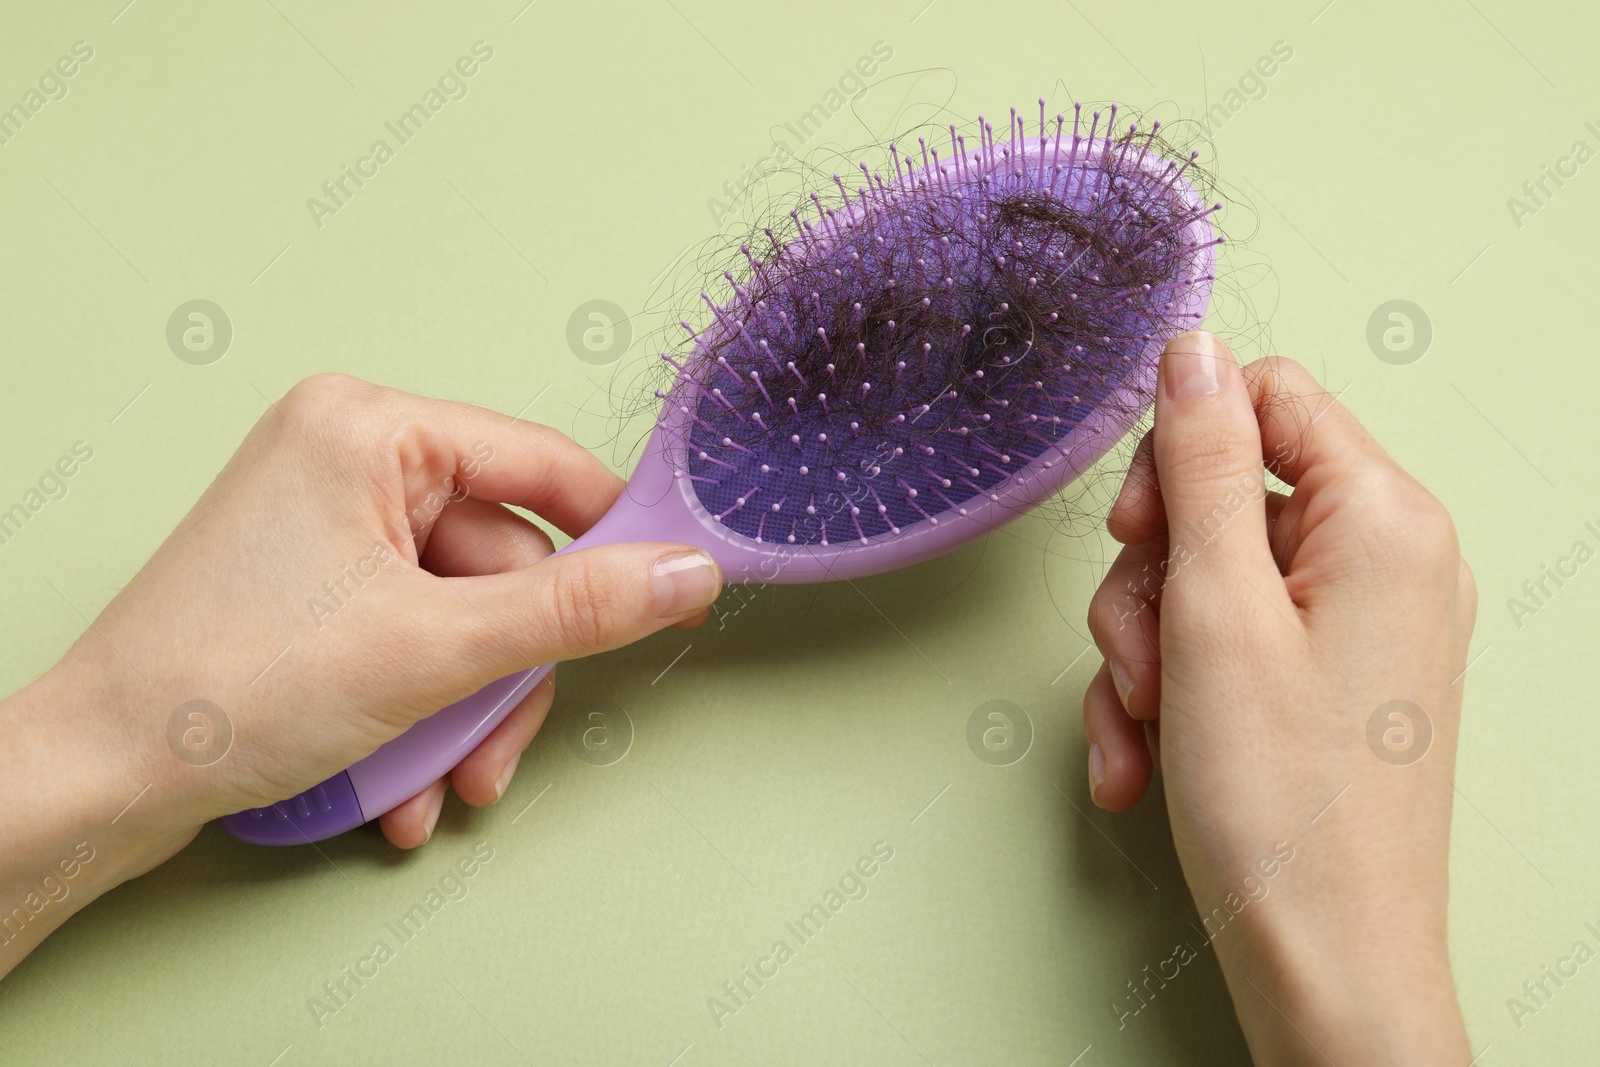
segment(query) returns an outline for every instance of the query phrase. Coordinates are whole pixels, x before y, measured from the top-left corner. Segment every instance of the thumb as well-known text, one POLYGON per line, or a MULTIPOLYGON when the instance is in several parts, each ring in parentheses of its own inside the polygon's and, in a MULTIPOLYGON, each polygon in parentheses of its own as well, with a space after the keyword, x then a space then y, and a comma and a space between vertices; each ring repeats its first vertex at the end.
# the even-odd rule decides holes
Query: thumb
POLYGON ((1167 344, 1161 359, 1153 436, 1154 458, 1169 531, 1169 555, 1165 604, 1183 601, 1185 587, 1203 589, 1207 598, 1219 592, 1219 583, 1236 583, 1243 577, 1263 593, 1281 580, 1269 548, 1265 509, 1266 493, 1259 422, 1241 373, 1227 347, 1212 333, 1193 331, 1178 335, 1167 344))
POLYGON ((495 677, 542 664, 583 657, 623 646, 706 609, 720 595, 722 579, 719 567, 707 552, 684 545, 657 543, 621 543, 553 555, 531 565, 498 574, 448 580, 455 593, 447 593, 444 608, 455 641, 464 648, 463 660, 495 677))

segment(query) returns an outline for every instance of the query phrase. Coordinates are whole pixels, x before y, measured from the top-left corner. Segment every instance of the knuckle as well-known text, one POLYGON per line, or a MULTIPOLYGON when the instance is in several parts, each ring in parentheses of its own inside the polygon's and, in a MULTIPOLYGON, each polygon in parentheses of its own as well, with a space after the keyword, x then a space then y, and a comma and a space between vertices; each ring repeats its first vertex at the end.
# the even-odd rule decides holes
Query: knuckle
POLYGON ((1363 535, 1368 549, 1377 562, 1411 570, 1428 565, 1448 565, 1447 573, 1453 578, 1459 568, 1459 544, 1454 524, 1446 508, 1430 492, 1396 468, 1381 472, 1367 480, 1363 493, 1370 505, 1363 535))
POLYGON ((1168 454, 1162 486, 1169 490, 1181 485, 1205 487, 1234 482, 1259 462, 1259 456, 1251 456, 1237 433, 1223 426, 1208 426, 1187 433, 1168 454))
POLYGON ((278 406, 283 416, 303 432, 327 435, 348 424, 371 404, 382 392, 381 388, 349 375, 325 372, 303 379, 287 392, 278 406))
POLYGON ((282 405, 293 412, 314 413, 347 400, 364 387, 370 388, 361 379, 335 372, 322 372, 303 379, 290 388, 283 398, 282 405))
POLYGON ((618 632, 616 615, 617 597, 613 580, 601 570, 580 563, 563 568, 555 577, 552 589, 558 637, 566 647, 579 648, 605 647, 610 645, 618 632))
POLYGON ((1091 599, 1087 616, 1087 623, 1093 643, 1103 651, 1107 648, 1108 637, 1116 630, 1114 599, 1116 591, 1103 584, 1096 592, 1091 599))
POLYGON ((1134 590, 1116 587, 1108 583, 1102 585, 1092 597, 1087 617, 1087 624, 1092 638, 1097 647, 1104 652, 1118 646, 1120 635, 1127 631, 1140 632, 1141 614, 1150 608, 1149 603, 1134 590))
POLYGON ((1454 523, 1447 509, 1430 493, 1422 490, 1415 511, 1415 523, 1420 544, 1429 555, 1443 558, 1458 570, 1459 542, 1454 523))

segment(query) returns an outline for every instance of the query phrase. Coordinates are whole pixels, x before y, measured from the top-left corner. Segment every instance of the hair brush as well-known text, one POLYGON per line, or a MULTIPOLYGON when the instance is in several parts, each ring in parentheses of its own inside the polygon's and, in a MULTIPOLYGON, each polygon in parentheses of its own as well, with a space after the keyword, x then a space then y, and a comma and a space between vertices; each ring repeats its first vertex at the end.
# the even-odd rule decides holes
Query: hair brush
MULTIPOLYGON (((1149 409, 1159 352, 1170 337, 1200 323, 1210 295, 1214 245, 1208 208, 1185 176, 1197 155, 1177 161, 1165 155, 1158 124, 1115 132, 1116 107, 1083 123, 1081 105, 1047 126, 1042 100, 1036 136, 1014 112, 1004 139, 980 117, 974 146, 952 126, 945 157, 920 139, 917 153, 888 148, 887 175, 869 170, 790 214, 791 225, 741 248, 742 262, 720 302, 702 292, 707 315, 663 361, 673 378, 660 390, 661 413, 624 494, 596 525, 561 551, 632 540, 679 541, 709 551, 729 581, 801 583, 860 577, 910 565, 956 548, 1048 499, 1097 461, 1149 409)), ((227 831, 246 842, 292 844, 328 838, 379 817, 445 774, 481 741, 552 667, 541 666, 507 677, 429 717, 335 777, 287 800, 222 818, 227 831)))

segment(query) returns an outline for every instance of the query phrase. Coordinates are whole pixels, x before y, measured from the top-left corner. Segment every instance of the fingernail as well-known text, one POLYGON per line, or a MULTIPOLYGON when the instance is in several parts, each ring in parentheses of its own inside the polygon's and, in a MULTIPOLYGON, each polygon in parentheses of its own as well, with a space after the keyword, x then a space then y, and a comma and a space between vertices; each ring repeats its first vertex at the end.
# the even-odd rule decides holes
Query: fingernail
POLYGON ((1134 687, 1134 680, 1130 670, 1121 659, 1113 657, 1109 662, 1109 668, 1117 694, 1125 710, 1127 709, 1129 696, 1134 687))
POLYGON ((1191 331, 1179 335, 1167 343, 1161 364, 1161 373, 1167 398, 1175 400, 1189 399, 1212 395, 1221 390, 1231 358, 1214 335, 1203 331, 1191 331))
POLYGON ((511 780, 519 762, 521 753, 519 752, 512 756, 503 768, 495 783, 495 788, 497 799, 502 797, 511 780))
POLYGON ((659 557, 652 566, 651 577, 659 618, 673 618, 709 606, 720 592, 721 576, 717 565, 706 553, 696 550, 681 550, 659 557))
POLYGON ((1105 779, 1106 775, 1104 755, 1100 745, 1096 742, 1091 742, 1089 757, 1089 774, 1091 797, 1093 799, 1099 786, 1105 779))
POLYGON ((440 816, 444 797, 444 790, 439 790, 434 794, 424 821, 424 830, 425 840, 430 839, 440 816))

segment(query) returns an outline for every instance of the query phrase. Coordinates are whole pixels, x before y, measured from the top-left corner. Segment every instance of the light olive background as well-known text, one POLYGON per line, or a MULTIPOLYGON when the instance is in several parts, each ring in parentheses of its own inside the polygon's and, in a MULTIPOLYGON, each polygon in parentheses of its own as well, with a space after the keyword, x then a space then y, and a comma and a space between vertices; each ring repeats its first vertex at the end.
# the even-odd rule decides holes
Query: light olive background
MULTIPOLYGON (((1453 852, 1452 948, 1474 1050, 1483 1064, 1577 1062, 1600 1038, 1600 963, 1589 963, 1519 1028, 1506 1002, 1600 923, 1594 706, 1600 564, 1589 564, 1519 626, 1506 602, 1600 526, 1594 407, 1600 379, 1588 334, 1600 270, 1600 163, 1587 163, 1519 226, 1506 200, 1600 130, 1592 5, 1324 0, 1168 6, 955 0, 763 5, 687 0, 346 5, 99 0, 8 12, 0 46, 0 104, 10 104, 79 39, 95 56, 0 154, 1 505, 9 506, 80 439, 95 456, 0 554, 1 682, 9 692, 47 668, 181 518, 268 403, 306 375, 332 369, 557 425, 625 471, 629 456, 604 418, 664 317, 639 314, 623 364, 600 368, 568 348, 568 318, 590 299, 653 309, 718 229, 708 205, 880 40, 893 50, 858 109, 833 115, 807 151, 875 142, 895 120, 946 105, 960 117, 1115 98, 1172 121, 1226 106, 1212 155, 1235 239, 1214 324, 1249 358, 1277 351, 1304 361, 1453 512, 1482 591, 1461 743, 1453 852), (444 72, 481 39, 494 59, 320 229, 305 205, 444 72), (206 367, 178 360, 165 339, 168 316, 194 298, 216 302, 235 330, 227 355, 206 367), (1369 317, 1389 300, 1413 301, 1432 325, 1431 347, 1407 366, 1381 360, 1367 342, 1369 317), (1279 41, 1294 52, 1259 89, 1246 75, 1279 41)), ((1229 1063, 1247 1056, 1209 950, 1120 1030, 1111 1002, 1183 940, 1200 945, 1158 794, 1120 818, 1088 804, 1078 702, 1096 667, 1081 619, 1110 549, 1089 527, 1031 518, 943 561, 857 585, 726 594, 718 621, 561 669, 557 709, 498 808, 473 813, 452 801, 430 846, 403 856, 364 832, 308 849, 251 849, 210 828, 177 860, 95 903, 21 965, 0 990, 0 1062, 73 1064, 402 1062, 722 1064, 1229 1063), (306 1003, 371 945, 480 841, 495 857, 351 1002, 318 1027, 306 1003), (992 699, 1020 705, 1036 733, 1021 761, 993 767, 967 747, 968 715, 992 699), (880 841, 894 856, 810 944, 784 930, 880 841), (606 701, 625 709, 635 734, 622 760, 599 767, 575 757, 568 729, 606 701), (719 1028, 706 1002, 782 938, 796 957, 719 1028)))

